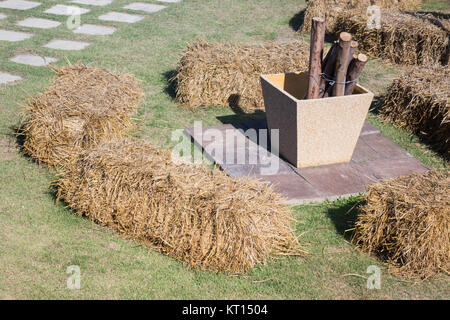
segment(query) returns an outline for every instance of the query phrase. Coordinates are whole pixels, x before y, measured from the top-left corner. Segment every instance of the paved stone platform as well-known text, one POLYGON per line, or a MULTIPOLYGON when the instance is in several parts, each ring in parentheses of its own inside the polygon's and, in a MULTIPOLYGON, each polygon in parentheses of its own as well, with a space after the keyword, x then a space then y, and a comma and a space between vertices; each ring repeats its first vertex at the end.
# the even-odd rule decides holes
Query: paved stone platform
POLYGON ((210 127, 189 128, 184 130, 185 135, 192 138, 195 143, 203 149, 205 156, 216 163, 231 177, 248 176, 260 179, 274 186, 276 190, 286 196, 288 204, 301 204, 324 201, 325 199, 334 200, 338 198, 366 192, 368 186, 381 180, 409 174, 426 172, 430 169, 415 158, 405 150, 380 133, 378 129, 367 122, 365 122, 351 161, 346 163, 299 169, 270 152, 270 144, 264 145, 266 140, 264 135, 253 138, 251 133, 263 129, 267 129, 266 120, 257 120, 239 124, 227 124, 210 127), (226 138, 228 133, 235 138, 230 139, 226 138), (239 141, 246 141, 239 145, 239 141))

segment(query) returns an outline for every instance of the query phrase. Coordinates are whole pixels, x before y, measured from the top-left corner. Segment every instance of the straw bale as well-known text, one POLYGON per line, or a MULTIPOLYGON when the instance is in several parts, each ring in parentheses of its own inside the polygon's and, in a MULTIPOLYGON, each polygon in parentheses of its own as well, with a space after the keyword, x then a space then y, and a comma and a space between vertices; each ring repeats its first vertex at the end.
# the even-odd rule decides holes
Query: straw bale
POLYGON ((414 174, 389 180, 370 187, 366 197, 367 203, 360 208, 361 211, 357 219, 353 241, 359 245, 364 251, 376 254, 387 261, 392 272, 406 277, 415 277, 428 278, 439 272, 450 273, 450 192, 450 174, 431 171, 424 174, 414 174))
POLYGON ((272 43, 265 45, 243 45, 220 43, 211 43, 200 41, 189 45, 179 63, 175 77, 177 100, 189 108, 194 108, 213 105, 239 107, 246 111, 250 111, 264 108, 260 78, 260 74, 280 73, 284 72, 303 71, 307 69, 309 58, 309 45, 302 41, 293 41, 283 44, 272 43))
POLYGON ((298 255, 302 254, 299 244, 291 228, 293 221, 290 211, 280 202, 280 196, 272 191, 267 185, 255 180, 232 179, 220 170, 210 170, 206 165, 176 164, 171 161, 170 151, 159 149, 141 140, 128 138, 121 140, 108 142, 81 153, 75 162, 71 163, 64 174, 58 181, 58 198, 62 199, 73 209, 102 225, 111 227, 121 232, 130 238, 139 240, 148 246, 197 268, 219 271, 245 272, 256 264, 265 262, 269 254, 298 255))
POLYGON ((49 88, 38 96, 29 99, 24 119, 23 132, 25 139, 23 147, 25 152, 38 161, 56 167, 63 166, 71 157, 82 149, 110 139, 120 137, 129 130, 131 125, 130 116, 136 109, 142 94, 141 86, 133 76, 129 75, 114 74, 106 69, 89 67, 82 65, 70 65, 56 70, 56 76, 49 88))
POLYGON ((338 17, 349 10, 358 9, 358 11, 354 11, 354 13, 366 19, 366 11, 369 6, 374 5, 378 5, 380 8, 406 10, 416 7, 423 2, 420 0, 377 0, 373 1, 369 0, 309 0, 305 10, 304 23, 301 28, 301 32, 310 32, 311 26, 311 21, 313 17, 320 17, 326 19, 326 31, 329 33, 334 33, 338 17))
POLYGON ((392 122, 396 125, 421 136, 434 147, 434 149, 444 154, 445 157, 450 157, 450 66, 426 69, 424 68, 414 68, 394 81, 388 89, 380 113, 387 120, 392 122))
POLYGON ((430 66, 436 64, 447 65, 449 60, 450 42, 449 24, 448 19, 436 17, 431 14, 412 12, 402 12, 398 11, 382 10, 381 15, 381 29, 367 29, 367 17, 351 11, 343 13, 337 18, 335 32, 337 34, 342 31, 350 32, 359 43, 359 49, 369 55, 386 59, 398 64, 417 65, 426 65, 430 66))

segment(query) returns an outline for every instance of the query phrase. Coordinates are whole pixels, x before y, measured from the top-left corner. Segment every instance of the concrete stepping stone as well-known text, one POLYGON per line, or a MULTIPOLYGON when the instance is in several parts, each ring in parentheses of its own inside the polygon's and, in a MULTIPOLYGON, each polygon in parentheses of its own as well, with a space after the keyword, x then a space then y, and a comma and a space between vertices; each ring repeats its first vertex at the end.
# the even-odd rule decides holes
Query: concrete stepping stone
POLYGON ((98 6, 105 6, 110 4, 114 1, 112 0, 73 0, 70 2, 74 3, 87 5, 98 6))
POLYGON ((22 77, 14 75, 7 73, 0 72, 0 84, 6 84, 8 83, 17 81, 22 79, 22 77))
POLYGON ((33 36, 33 34, 32 34, 21 32, 6 30, 0 30, 0 40, 4 41, 15 42, 21 41, 29 38, 33 36))
POLYGON ((91 44, 87 42, 76 41, 66 40, 55 39, 43 46, 45 47, 53 49, 64 50, 81 50, 87 47, 87 46, 91 44))
POLYGON ((0 14, 0 20, 5 19, 7 16, 5 14, 1 13, 0 14))
POLYGON ((42 4, 39 2, 30 1, 22 0, 6 0, 0 2, 0 8, 14 9, 19 10, 27 10, 38 6, 42 4))
POLYGON ((70 6, 58 4, 44 11, 44 13, 48 13, 58 15, 62 15, 69 16, 73 15, 77 13, 82 14, 84 14, 90 11, 90 9, 82 8, 75 6, 70 6))
POLYGON ((117 12, 112 11, 105 14, 99 16, 98 19, 106 21, 122 22, 127 23, 134 23, 144 19, 144 16, 125 13, 117 12))
POLYGON ((34 18, 30 17, 32 18, 27 18, 23 20, 18 22, 17 25, 25 27, 47 29, 58 27, 61 23, 57 21, 46 19, 38 18, 34 18))
POLYGON ((162 5, 151 4, 139 2, 135 2, 133 3, 132 3, 123 7, 125 9, 140 11, 143 11, 149 13, 153 13, 161 10, 167 7, 162 5))
POLYGON ((45 66, 53 62, 55 62, 58 60, 55 58, 49 57, 45 57, 28 54, 25 54, 21 55, 17 55, 9 60, 17 63, 34 66, 45 66))
POLYGON ((116 30, 116 28, 112 27, 88 24, 84 24, 72 32, 80 34, 97 35, 108 35, 113 34, 116 30))

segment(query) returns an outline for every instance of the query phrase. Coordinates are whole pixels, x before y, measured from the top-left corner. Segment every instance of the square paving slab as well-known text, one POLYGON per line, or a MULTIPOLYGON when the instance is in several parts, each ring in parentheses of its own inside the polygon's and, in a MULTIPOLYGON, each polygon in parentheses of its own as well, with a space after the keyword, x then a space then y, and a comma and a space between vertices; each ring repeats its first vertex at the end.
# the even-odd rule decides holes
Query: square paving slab
POLYGON ((77 41, 76 41, 55 39, 43 46, 45 47, 53 49, 64 50, 81 50, 87 47, 90 43, 78 41, 77 41))
POLYGON ((8 73, 0 72, 0 84, 5 84, 17 81, 23 79, 19 76, 13 75, 8 73))
POLYGON ((4 1, 0 1, 0 8, 14 9, 19 10, 27 10, 38 6, 42 4, 41 3, 32 1, 18 0, 8 0, 4 1))
POLYGON ((83 24, 83 25, 73 31, 75 33, 93 35, 108 35, 112 34, 117 30, 115 29, 117 28, 98 25, 87 24, 83 24))
POLYGON ((134 23, 144 19, 144 16, 117 12, 109 12, 107 13, 99 16, 98 19, 106 21, 122 22, 127 23, 134 23))
POLYGON ((123 7, 125 9, 140 11, 143 11, 149 13, 153 13, 161 10, 167 7, 162 5, 151 4, 139 2, 134 2, 136 3, 132 3, 123 7))
POLYGON ((193 139, 194 143, 201 147, 205 156, 216 163, 229 175, 233 177, 251 177, 260 179, 264 182, 273 185, 275 189, 287 198, 286 202, 290 204, 300 204, 325 201, 325 199, 334 200, 338 198, 366 192, 368 186, 379 181, 413 173, 421 173, 431 170, 402 148, 381 134, 377 128, 365 122, 351 161, 346 163, 298 169, 289 163, 272 152, 268 136, 266 120, 258 120, 239 124, 225 124, 221 126, 189 128, 184 130, 185 134, 193 139))
POLYGON ((76 14, 84 14, 90 11, 90 9, 82 8, 75 6, 70 6, 58 4, 44 11, 46 13, 54 14, 57 15, 61 15, 70 16, 76 14))
POLYGON ((56 62, 57 60, 56 58, 48 57, 44 57, 33 55, 27 54, 23 54, 25 55, 18 55, 10 59, 11 61, 22 64, 34 66, 45 66, 53 62, 56 62))
POLYGON ((87 5, 98 6, 105 6, 112 3, 114 1, 112 0, 73 0, 70 2, 74 3, 87 5))
POLYGON ((32 34, 21 32, 6 30, 0 30, 0 40, 3 41, 16 42, 24 40, 29 38, 33 36, 33 34, 32 34))
POLYGON ((57 21, 47 19, 37 18, 25 18, 27 19, 18 22, 17 25, 25 27, 47 29, 58 27, 61 23, 57 21))
POLYGON ((8 16, 6 14, 0 13, 0 20, 3 19, 4 19, 8 16))

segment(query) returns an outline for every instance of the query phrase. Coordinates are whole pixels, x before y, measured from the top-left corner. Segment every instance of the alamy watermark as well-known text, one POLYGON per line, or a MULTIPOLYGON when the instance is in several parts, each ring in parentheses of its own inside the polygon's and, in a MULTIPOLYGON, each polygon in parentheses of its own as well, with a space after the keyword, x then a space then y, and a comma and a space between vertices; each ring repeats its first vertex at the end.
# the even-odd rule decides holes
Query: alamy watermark
POLYGON ((372 290, 377 289, 377 290, 381 289, 381 270, 378 266, 374 265, 370 265, 367 269, 365 273, 372 274, 368 277, 366 287, 367 285, 367 289, 372 290))
POLYGON ((195 121, 192 136, 199 145, 204 146, 203 151, 198 148, 191 149, 191 139, 184 134, 182 129, 176 130, 172 132, 172 141, 177 143, 172 150, 172 160, 176 163, 184 163, 199 164, 206 158, 212 157, 217 164, 236 165, 254 165, 260 171, 255 174, 268 175, 272 175, 278 173, 280 165, 279 150, 279 130, 257 129, 249 129, 244 131, 243 129, 231 129, 221 130, 213 128, 204 129, 201 121, 195 121))
POLYGON ((67 283, 67 288, 71 290, 79 290, 81 287, 81 271, 79 266, 75 265, 72 265, 68 267, 67 266, 66 273, 70 275, 67 280, 66 285, 67 283))
POLYGON ((66 22, 66 25, 69 30, 74 30, 80 27, 81 23, 81 9, 78 7, 67 6, 67 13, 69 16, 66 22))
POLYGON ((368 18, 367 21, 367 28, 370 29, 380 29, 381 27, 381 11, 380 7, 376 5, 373 5, 368 7, 366 13, 368 18))

